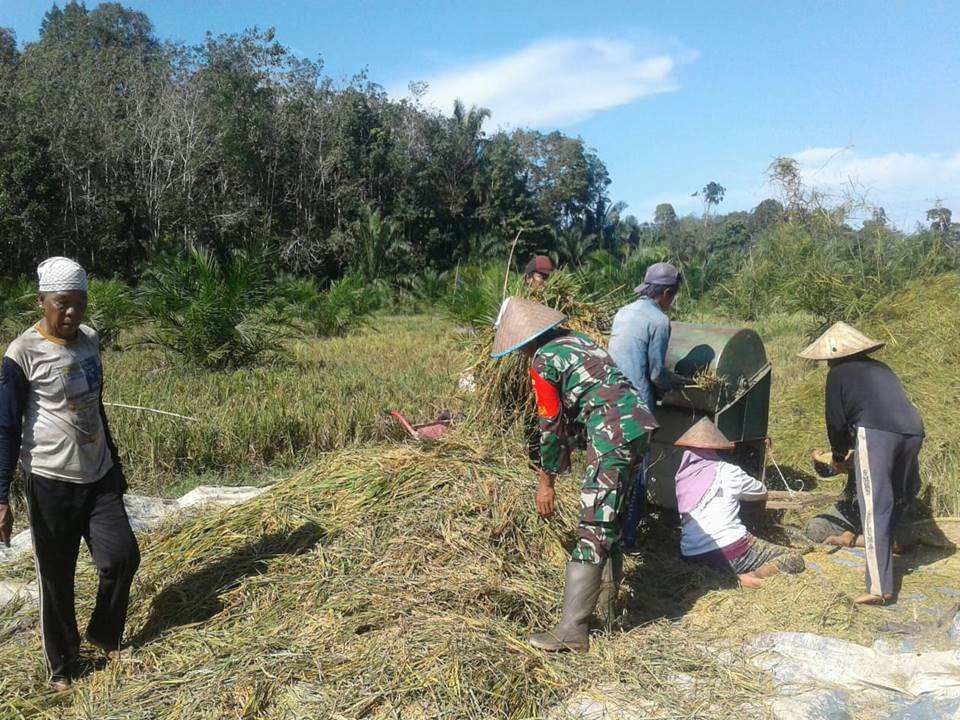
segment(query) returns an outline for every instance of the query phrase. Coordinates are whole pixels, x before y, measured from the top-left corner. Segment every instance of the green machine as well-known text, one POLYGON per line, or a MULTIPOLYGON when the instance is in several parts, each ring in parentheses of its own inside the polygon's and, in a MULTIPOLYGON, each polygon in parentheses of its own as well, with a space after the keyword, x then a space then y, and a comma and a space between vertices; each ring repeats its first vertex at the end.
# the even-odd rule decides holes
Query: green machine
POLYGON ((738 443, 737 460, 748 472, 757 473, 764 467, 770 402, 771 368, 760 336, 754 330, 685 323, 673 323, 666 365, 679 375, 700 378, 700 384, 672 391, 665 395, 654 413, 660 427, 654 434, 647 474, 648 497, 651 503, 666 508, 676 508, 675 476, 684 450, 672 444, 703 416, 709 417, 729 439, 738 443))

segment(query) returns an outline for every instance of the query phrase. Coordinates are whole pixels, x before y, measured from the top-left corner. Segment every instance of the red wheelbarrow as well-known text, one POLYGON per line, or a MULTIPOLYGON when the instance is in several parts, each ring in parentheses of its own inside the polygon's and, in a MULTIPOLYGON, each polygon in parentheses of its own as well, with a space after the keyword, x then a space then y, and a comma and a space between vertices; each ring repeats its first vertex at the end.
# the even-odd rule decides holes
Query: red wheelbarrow
POLYGON ((441 438, 450 428, 453 419, 451 414, 447 411, 442 412, 438 419, 432 422, 411 425, 399 411, 393 410, 385 411, 397 420, 410 435, 410 436, 419 441, 435 441, 441 438))

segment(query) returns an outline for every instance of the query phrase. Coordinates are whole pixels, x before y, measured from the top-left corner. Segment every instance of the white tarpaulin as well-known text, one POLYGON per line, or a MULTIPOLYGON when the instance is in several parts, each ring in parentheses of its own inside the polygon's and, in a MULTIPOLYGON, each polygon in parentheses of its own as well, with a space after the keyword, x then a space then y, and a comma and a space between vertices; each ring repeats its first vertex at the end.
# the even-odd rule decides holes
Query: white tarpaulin
POLYGON ((750 661, 759 668, 771 674, 777 686, 779 697, 770 704, 778 720, 829 720, 844 718, 873 717, 931 720, 935 718, 960 718, 960 649, 901 652, 889 643, 879 642, 872 647, 866 647, 842 640, 812 634, 784 632, 760 636, 749 645, 750 661))

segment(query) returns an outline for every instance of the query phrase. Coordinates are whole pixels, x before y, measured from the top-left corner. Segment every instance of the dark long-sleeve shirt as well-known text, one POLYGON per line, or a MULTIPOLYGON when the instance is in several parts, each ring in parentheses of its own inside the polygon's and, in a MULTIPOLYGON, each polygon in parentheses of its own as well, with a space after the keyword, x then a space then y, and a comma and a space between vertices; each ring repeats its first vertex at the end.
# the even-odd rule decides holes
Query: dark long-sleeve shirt
POLYGON ((826 425, 834 459, 839 462, 844 459, 853 445, 853 437, 858 427, 908 435, 924 435, 923 421, 917 410, 908 398, 898 377, 888 366, 881 362, 868 357, 855 357, 838 363, 829 370, 826 383, 826 425))

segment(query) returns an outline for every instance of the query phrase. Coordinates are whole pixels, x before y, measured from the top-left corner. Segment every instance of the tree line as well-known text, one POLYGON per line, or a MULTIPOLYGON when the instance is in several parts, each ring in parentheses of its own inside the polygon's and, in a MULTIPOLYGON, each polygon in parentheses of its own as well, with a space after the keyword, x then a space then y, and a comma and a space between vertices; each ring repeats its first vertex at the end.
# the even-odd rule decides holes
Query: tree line
POLYGON ((607 213, 609 176, 603 162, 578 138, 529 130, 485 134, 487 111, 457 103, 449 116, 421 105, 422 85, 411 99, 394 100, 362 73, 340 84, 324 74, 322 62, 299 58, 276 41, 272 31, 251 30, 238 35, 208 36, 202 45, 189 46, 159 41, 146 14, 108 2, 91 9, 72 1, 45 13, 38 40, 19 49, 12 31, 0 29, 0 240, 5 274, 25 272, 43 255, 61 253, 80 258, 94 269, 133 276, 142 262, 165 248, 201 243, 219 249, 253 241, 270 244, 287 271, 336 276, 367 254, 372 214, 387 223, 392 253, 380 263, 382 272, 410 271, 427 266, 443 269, 477 251, 521 234, 523 250, 549 247, 559 234, 576 225, 592 233, 607 213))
POLYGON ((626 261, 663 256, 681 262, 698 293, 715 290, 743 269, 774 229, 789 223, 847 252, 956 243, 958 231, 947 208, 931 208, 930 226, 908 236, 890 228, 880 208, 860 230, 846 226, 843 206, 827 208, 802 187, 795 165, 785 158, 770 168, 781 194, 748 212, 717 213, 726 188, 712 180, 697 193, 703 202, 702 217, 678 217, 671 205, 659 205, 651 221, 642 222, 609 198, 610 178, 605 164, 580 138, 537 130, 484 131, 488 111, 456 102, 449 115, 423 105, 424 86, 411 83, 411 99, 392 99, 363 73, 340 83, 325 75, 322 61, 300 58, 279 43, 271 30, 214 36, 193 47, 157 39, 147 14, 107 2, 90 9, 71 1, 44 14, 38 40, 19 48, 12 30, 0 31, 0 277, 30 274, 39 258, 57 253, 75 257, 101 276, 137 280, 149 260, 170 253, 183 256, 199 246, 225 258, 239 246, 267 249, 281 272, 327 280, 352 272, 369 281, 448 271, 465 264, 512 255, 516 263, 540 251, 573 268, 637 265, 626 261))

